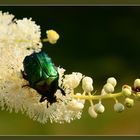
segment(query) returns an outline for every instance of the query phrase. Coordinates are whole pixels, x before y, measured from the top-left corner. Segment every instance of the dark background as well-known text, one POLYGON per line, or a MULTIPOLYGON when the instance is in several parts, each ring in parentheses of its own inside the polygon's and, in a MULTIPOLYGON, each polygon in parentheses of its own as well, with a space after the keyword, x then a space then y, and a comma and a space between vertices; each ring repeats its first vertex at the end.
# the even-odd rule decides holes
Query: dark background
MULTIPOLYGON (((76 71, 92 77, 94 81, 94 90, 100 91, 107 78, 113 75, 118 80, 118 84, 116 91, 120 91, 123 84, 128 84, 132 85, 134 80, 140 76, 139 54, 140 50, 140 7, 116 6, 52 6, 1 6, 0 10, 4 12, 8 12, 15 15, 16 19, 21 19, 25 17, 29 18, 31 17, 37 24, 41 26, 42 38, 45 38, 45 32, 49 29, 55 29, 60 35, 57 45, 44 44, 49 55, 57 66, 60 66, 66 69, 66 73, 70 73, 76 71)), ((106 109, 105 113, 95 120, 90 117, 87 112, 87 108, 84 109, 84 112, 81 120, 77 120, 69 124, 60 125, 56 124, 50 124, 42 125, 37 122, 34 122, 26 117, 19 114, 10 114, 5 111, 1 112, 0 121, 2 123, 1 127, 0 134, 42 134, 70 135, 79 134, 89 134, 93 135, 98 134, 140 134, 140 127, 138 126, 140 113, 139 112, 139 107, 140 103, 137 102, 133 109, 127 110, 122 114, 113 113, 113 101, 105 101, 105 105, 106 109), (16 119, 18 116, 20 119, 16 119)))

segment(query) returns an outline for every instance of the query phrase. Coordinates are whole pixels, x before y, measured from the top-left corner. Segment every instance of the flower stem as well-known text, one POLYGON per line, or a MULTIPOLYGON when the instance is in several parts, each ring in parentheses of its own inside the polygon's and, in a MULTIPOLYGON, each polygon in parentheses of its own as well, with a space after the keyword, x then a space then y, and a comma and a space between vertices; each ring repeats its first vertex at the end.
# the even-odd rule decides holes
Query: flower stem
MULTIPOLYGON (((93 103, 91 98, 89 98, 89 101, 92 107, 94 107, 93 103)), ((89 91, 88 96, 92 96, 90 92, 89 91)))
POLYGON ((48 42, 48 38, 44 38, 43 40, 42 38, 42 42, 48 42))
POLYGON ((123 95, 123 92, 118 92, 120 93, 112 93, 114 94, 110 93, 109 93, 105 95, 72 95, 73 98, 79 99, 92 100, 98 100, 107 99, 114 98, 112 99, 119 97, 123 95))

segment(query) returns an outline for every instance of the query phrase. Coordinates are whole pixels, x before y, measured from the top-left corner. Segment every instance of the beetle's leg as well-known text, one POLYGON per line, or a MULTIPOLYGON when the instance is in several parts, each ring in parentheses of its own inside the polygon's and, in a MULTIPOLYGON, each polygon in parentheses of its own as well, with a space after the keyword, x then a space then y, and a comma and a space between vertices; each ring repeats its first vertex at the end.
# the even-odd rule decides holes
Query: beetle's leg
POLYGON ((57 99, 56 101, 58 102, 61 101, 62 103, 62 99, 58 98, 57 99))
POLYGON ((22 88, 27 87, 31 87, 28 85, 23 85, 22 88))
MULTIPOLYGON (((41 103, 45 101, 46 100, 47 100, 47 97, 44 96, 43 95, 39 101, 41 103)), ((46 106, 47 104, 47 109, 50 105, 51 104, 47 101, 46 106)))
MULTIPOLYGON (((43 95, 39 101, 41 103, 45 101, 46 100, 47 100, 47 97, 44 96, 43 95)), ((47 101, 47 109, 49 106, 49 102, 47 101)))
POLYGON ((62 89, 64 87, 63 82, 64 78, 64 74, 62 77, 62 81, 61 85, 62 89))
MULTIPOLYGON (((25 75, 24 71, 21 70, 21 73, 24 79, 27 80, 28 80, 27 77, 27 75, 25 75)), ((29 84, 27 85, 23 85, 22 88, 25 87, 30 87, 29 84)))
POLYGON ((47 109, 49 106, 47 101, 47 103, 47 109))
POLYGON ((43 102, 43 101, 47 100, 47 97, 42 96, 40 100, 39 101, 39 102, 43 102))
POLYGON ((58 89, 60 89, 61 93, 64 95, 66 95, 65 91, 61 88, 59 86, 58 89))
POLYGON ((27 74, 26 76, 24 72, 24 71, 21 70, 21 73, 24 79, 27 80, 28 80, 27 74))

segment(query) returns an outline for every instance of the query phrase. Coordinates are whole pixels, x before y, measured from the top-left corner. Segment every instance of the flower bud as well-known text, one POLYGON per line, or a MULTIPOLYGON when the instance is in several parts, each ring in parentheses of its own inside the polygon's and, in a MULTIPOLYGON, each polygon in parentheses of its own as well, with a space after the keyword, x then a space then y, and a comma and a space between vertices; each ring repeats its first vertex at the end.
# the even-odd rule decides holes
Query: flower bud
POLYGON ((88 77, 84 77, 82 81, 82 87, 85 92, 89 92, 93 91, 93 85, 92 87, 93 82, 92 78, 88 77))
POLYGON ((122 90, 123 94, 127 97, 131 95, 131 87, 127 85, 124 85, 122 88, 122 90))
POLYGON ((59 38, 59 34, 55 31, 53 30, 47 30, 46 32, 48 40, 51 44, 55 44, 59 38))
POLYGON ((104 89, 104 87, 101 91, 101 95, 106 95, 107 94, 104 89))
POLYGON ((126 88, 130 90, 131 92, 132 90, 131 86, 127 85, 123 85, 122 89, 123 88, 126 88))
POLYGON ((133 107, 134 103, 134 100, 129 98, 126 98, 124 102, 125 106, 129 108, 133 107))
POLYGON ((106 95, 107 94, 103 88, 101 91, 101 95, 106 95))
POLYGON ((139 102, 140 100, 140 92, 137 92, 135 97, 139 102))
POLYGON ((117 83, 116 79, 113 77, 111 77, 107 79, 107 83, 109 83, 113 85, 113 87, 115 87, 117 83))
POLYGON ((95 112, 94 107, 90 106, 88 110, 88 114, 89 113, 91 117, 96 118, 97 118, 98 114, 95 112))
POLYGON ((140 79, 136 79, 134 82, 134 88, 140 87, 140 79))
POLYGON ((100 103, 96 104, 94 106, 95 113, 96 112, 99 114, 103 113, 105 111, 105 107, 100 103))
POLYGON ((65 74, 65 78, 63 80, 63 85, 67 88, 73 89, 77 87, 79 85, 82 78, 82 74, 80 73, 73 72, 72 74, 66 75, 65 74))
POLYGON ((73 99, 73 100, 69 102, 67 108, 68 106, 68 109, 75 111, 79 111, 83 109, 84 107, 83 103, 78 102, 76 99, 73 99))
POLYGON ((110 93, 114 92, 114 88, 112 84, 108 83, 106 83, 103 88, 106 93, 110 93))
POLYGON ((114 110, 119 113, 123 111, 124 109, 124 105, 120 103, 116 103, 114 106, 114 110))

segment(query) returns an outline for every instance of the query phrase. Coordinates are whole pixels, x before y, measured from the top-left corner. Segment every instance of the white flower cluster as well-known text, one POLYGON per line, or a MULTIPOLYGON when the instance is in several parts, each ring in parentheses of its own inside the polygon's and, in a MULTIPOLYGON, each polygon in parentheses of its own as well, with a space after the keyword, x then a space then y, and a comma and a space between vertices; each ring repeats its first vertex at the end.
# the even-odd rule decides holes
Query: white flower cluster
MULTIPOLYGON (((40 28, 35 22, 30 19, 25 18, 21 20, 14 19, 13 20, 14 16, 7 13, 0 12, 0 57, 1 64, 0 71, 0 105, 2 109, 9 110, 11 113, 14 109, 16 112, 20 111, 23 113, 27 114, 29 117, 42 123, 46 123, 49 119, 52 122, 62 123, 65 122, 69 122, 72 120, 81 118, 82 111, 84 104, 77 99, 72 99, 70 95, 74 88, 78 86, 82 78, 82 73, 73 73, 68 75, 64 75, 65 70, 62 68, 58 68, 59 76, 59 86, 63 83, 63 87, 66 93, 66 96, 63 96, 59 90, 55 93, 57 97, 58 101, 54 103, 47 108, 47 101, 40 103, 39 100, 41 96, 33 89, 29 87, 23 87, 24 85, 28 85, 28 81, 22 78, 21 70, 23 70, 23 61, 25 57, 30 54, 34 51, 38 51, 41 49, 42 45, 40 41, 40 28)), ((56 35, 55 38, 52 38, 52 30, 50 35, 48 31, 49 38, 48 39, 54 42, 60 37, 56 35)))

